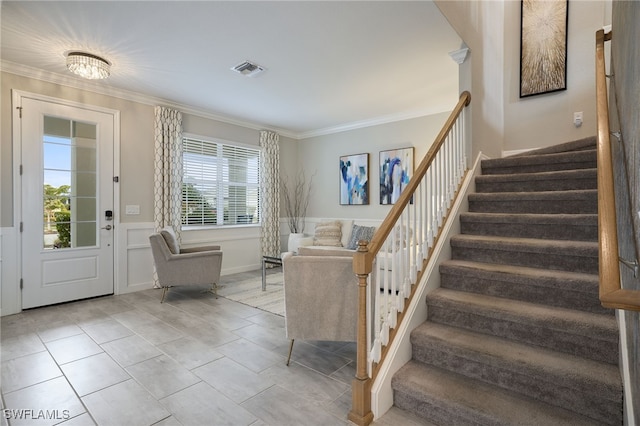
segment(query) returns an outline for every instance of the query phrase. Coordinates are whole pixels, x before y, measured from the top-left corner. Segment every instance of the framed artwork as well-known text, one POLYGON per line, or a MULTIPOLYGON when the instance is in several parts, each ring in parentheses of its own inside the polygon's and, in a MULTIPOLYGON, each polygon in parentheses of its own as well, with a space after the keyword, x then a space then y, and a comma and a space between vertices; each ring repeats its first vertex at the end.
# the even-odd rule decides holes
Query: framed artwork
POLYGON ((380 196, 380 204, 394 204, 398 199, 413 174, 414 168, 414 161, 413 157, 414 151, 414 147, 391 150, 381 151, 379 155, 380 196))
POLYGON ((567 31, 568 17, 568 0, 553 0, 549 1, 533 0, 521 0, 521 47, 520 70, 520 98, 551 92, 566 90, 567 31))
POLYGON ((369 204, 369 184, 368 180, 369 170, 369 153, 350 155, 340 157, 340 205, 365 205, 369 204))

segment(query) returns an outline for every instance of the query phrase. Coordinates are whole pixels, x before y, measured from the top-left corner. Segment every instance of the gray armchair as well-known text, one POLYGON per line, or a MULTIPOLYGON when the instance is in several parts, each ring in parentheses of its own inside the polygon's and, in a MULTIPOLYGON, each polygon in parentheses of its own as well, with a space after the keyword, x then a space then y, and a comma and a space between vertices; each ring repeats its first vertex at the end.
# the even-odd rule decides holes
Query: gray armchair
POLYGON ((294 339, 328 341, 340 341, 351 342, 356 341, 358 308, 358 280, 353 271, 353 254, 346 251, 330 251, 317 255, 310 251, 308 255, 295 255, 286 252, 283 256, 285 313, 285 325, 287 338, 291 340, 286 364, 289 365, 294 339))
POLYGON ((172 228, 166 227, 161 232, 152 234, 149 238, 157 274, 160 285, 163 289, 161 303, 163 302, 168 288, 173 286, 194 285, 210 285, 217 299, 217 288, 221 273, 222 253, 219 246, 210 246, 190 248, 180 248, 172 228))

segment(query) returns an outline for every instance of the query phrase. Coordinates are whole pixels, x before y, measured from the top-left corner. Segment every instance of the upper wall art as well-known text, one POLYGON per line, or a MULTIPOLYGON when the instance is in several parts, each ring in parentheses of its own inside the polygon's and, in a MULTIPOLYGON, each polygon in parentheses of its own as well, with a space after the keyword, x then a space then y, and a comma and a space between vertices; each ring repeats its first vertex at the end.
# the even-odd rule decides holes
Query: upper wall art
POLYGON ((381 150, 379 160, 380 192, 380 204, 393 204, 399 199, 400 195, 408 183, 413 174, 414 166, 413 154, 414 147, 382 151, 381 150))
POLYGON ((340 158, 340 205, 365 205, 369 204, 369 184, 368 180, 369 170, 369 153, 342 156, 340 158))
POLYGON ((566 90, 567 28, 568 22, 568 0, 521 0, 521 49, 520 72, 520 98, 524 97, 563 90, 566 90))

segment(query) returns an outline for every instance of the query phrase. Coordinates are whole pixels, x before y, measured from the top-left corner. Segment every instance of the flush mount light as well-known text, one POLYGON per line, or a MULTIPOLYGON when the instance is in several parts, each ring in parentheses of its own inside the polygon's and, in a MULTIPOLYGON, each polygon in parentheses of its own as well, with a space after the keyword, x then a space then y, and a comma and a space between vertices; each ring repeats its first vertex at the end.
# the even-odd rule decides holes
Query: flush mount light
POLYGON ((111 64, 106 60, 98 56, 89 53, 74 51, 67 53, 67 68, 72 72, 86 79, 103 79, 109 77, 111 64))

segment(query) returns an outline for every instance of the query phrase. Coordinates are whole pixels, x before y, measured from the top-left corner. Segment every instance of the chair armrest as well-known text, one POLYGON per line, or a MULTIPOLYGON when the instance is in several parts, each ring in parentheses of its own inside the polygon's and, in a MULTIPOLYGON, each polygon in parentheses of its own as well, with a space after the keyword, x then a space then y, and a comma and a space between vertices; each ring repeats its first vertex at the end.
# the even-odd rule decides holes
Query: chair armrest
POLYGON ((196 247, 180 248, 180 254, 186 253, 190 253, 204 251, 215 251, 220 250, 220 246, 218 245, 213 245, 209 246, 202 246, 196 247))
POLYGON ((201 252, 183 253, 177 254, 173 254, 169 252, 169 256, 165 258, 167 262, 178 262, 185 261, 191 259, 200 259, 210 257, 222 257, 223 251, 203 251, 201 252))

